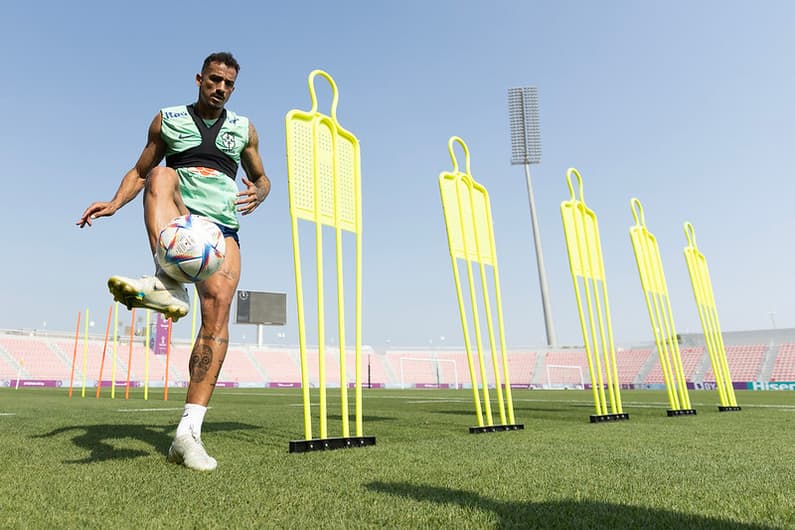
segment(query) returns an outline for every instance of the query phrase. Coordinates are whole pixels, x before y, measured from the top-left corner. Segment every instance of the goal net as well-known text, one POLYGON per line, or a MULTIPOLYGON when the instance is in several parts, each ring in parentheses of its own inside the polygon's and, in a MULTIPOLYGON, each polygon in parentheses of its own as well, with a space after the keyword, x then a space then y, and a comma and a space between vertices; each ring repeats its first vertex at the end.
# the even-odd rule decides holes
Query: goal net
POLYGON ((584 380, 581 366, 571 365, 546 365, 546 371, 547 379, 545 388, 552 389, 585 389, 584 380))
POLYGON ((458 389, 459 385, 456 361, 451 359, 442 359, 403 357, 399 358, 400 369, 400 382, 401 388, 449 388, 458 389))

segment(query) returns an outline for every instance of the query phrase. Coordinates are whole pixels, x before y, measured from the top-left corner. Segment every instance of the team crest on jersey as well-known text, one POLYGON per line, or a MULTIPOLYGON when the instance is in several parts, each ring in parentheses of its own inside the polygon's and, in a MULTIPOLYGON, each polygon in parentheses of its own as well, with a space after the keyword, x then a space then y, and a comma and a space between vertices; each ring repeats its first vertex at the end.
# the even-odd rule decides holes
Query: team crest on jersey
POLYGON ((225 149, 229 151, 235 150, 236 142, 234 135, 229 132, 225 132, 221 138, 221 142, 225 149))

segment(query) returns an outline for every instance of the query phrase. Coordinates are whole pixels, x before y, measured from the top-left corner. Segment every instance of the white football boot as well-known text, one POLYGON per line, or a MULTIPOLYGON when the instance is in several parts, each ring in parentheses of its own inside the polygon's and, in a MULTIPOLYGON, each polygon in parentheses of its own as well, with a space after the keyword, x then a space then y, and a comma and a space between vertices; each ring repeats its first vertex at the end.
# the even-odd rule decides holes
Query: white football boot
POLYGON ((108 287, 115 300, 122 303, 129 309, 136 307, 148 308, 161 313, 175 322, 189 312, 189 299, 187 290, 182 284, 171 278, 161 271, 157 276, 144 276, 138 279, 134 279, 121 276, 113 276, 108 279, 108 287))
POLYGON ((217 466, 217 460, 208 455, 202 443, 200 436, 195 435, 192 431, 190 433, 179 436, 174 439, 168 451, 167 461, 176 464, 181 464, 190 469, 201 471, 213 471, 217 466))

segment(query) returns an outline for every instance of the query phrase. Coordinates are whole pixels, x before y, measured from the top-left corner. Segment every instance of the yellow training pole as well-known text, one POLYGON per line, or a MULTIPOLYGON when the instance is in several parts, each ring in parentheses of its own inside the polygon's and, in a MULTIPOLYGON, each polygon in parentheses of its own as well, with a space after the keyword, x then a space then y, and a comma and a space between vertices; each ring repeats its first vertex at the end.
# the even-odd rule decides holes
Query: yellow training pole
POLYGON ((86 382, 87 360, 88 341, 89 321, 89 311, 90 310, 86 309, 86 317, 84 327, 84 338, 83 353, 82 376, 82 386, 81 397, 85 398, 86 390, 86 382))
MULTIPOLYGON (((342 437, 350 437, 347 379, 347 356, 345 333, 345 316, 344 293, 342 287, 344 285, 342 231, 339 218, 339 208, 335 206, 335 244, 336 266, 338 330, 339 358, 340 392, 342 431, 342 437)), ((335 192, 335 204, 337 200, 337 195, 335 192)), ((339 172, 338 168, 335 172, 339 172)))
POLYGON ((448 148, 453 164, 453 172, 442 172, 439 177, 439 186, 455 286, 473 392, 478 426, 469 428, 472 433, 522 429, 523 425, 514 423, 514 418, 507 359, 497 259, 489 197, 486 188, 474 180, 471 173, 469 149, 460 137, 454 136, 448 140, 448 148), (479 283, 491 357, 500 422, 496 424, 492 415, 488 377, 486 368, 476 286, 479 283), (461 259, 466 266, 468 284, 467 288, 471 310, 467 313, 458 267, 461 259), (480 381, 481 392, 478 392, 478 382, 468 323, 470 317, 472 322, 480 381), (460 171, 454 149, 455 144, 460 145, 465 155, 465 172, 460 171), (495 295, 494 305, 489 292, 487 266, 492 270, 495 295), (496 306, 499 336, 499 352, 492 311, 492 305, 496 306), (477 264, 480 282, 475 281, 473 262, 477 264), (485 426, 483 418, 485 411, 485 426))
POLYGON ((308 440, 312 439, 311 407, 311 402, 309 388, 308 365, 306 355, 306 333, 304 313, 304 303, 302 283, 301 265, 298 232, 298 218, 294 215, 291 221, 293 245, 294 269, 294 273, 296 281, 296 302, 298 317, 299 347, 303 406, 304 428, 305 439, 308 440))
POLYGON ((729 369, 715 302, 709 271, 706 259, 697 247, 694 228, 690 222, 685 222, 684 229, 688 243, 684 251, 690 279, 704 334, 706 344, 712 366, 720 402, 719 411, 736 411, 742 409, 737 404, 732 381, 729 369))
POLYGON ((657 348, 670 407, 668 416, 692 415, 696 412, 691 406, 674 323, 658 244, 656 239, 646 227, 644 211, 638 198, 632 198, 630 204, 635 224, 630 229, 630 236, 637 265, 652 330, 657 348))
POLYGON ((148 308, 146 311, 146 323, 145 338, 144 361, 145 370, 144 381, 144 400, 148 400, 149 372, 149 363, 150 351, 149 347, 150 343, 150 314, 151 312, 148 308))
MULTIPOLYGON (((324 439, 328 437, 327 430, 327 405, 325 355, 325 317, 323 259, 322 223, 315 222, 315 242, 317 301, 318 350, 319 392, 319 424, 320 438, 324 439)), ((314 161, 315 165, 314 172, 316 176, 313 182, 314 211, 320 211, 320 180, 318 176, 320 172, 320 160, 317 151, 317 142, 314 146, 314 161)), ((319 125, 316 120, 313 124, 314 133, 317 138, 319 125)))
MULTIPOLYGON (((491 427, 494 423, 491 411, 491 406, 481 340, 479 314, 477 310, 477 304, 471 260, 472 251, 476 254, 476 248, 472 248, 476 235, 471 224, 471 219, 469 215, 465 216, 465 212, 471 214, 471 201, 462 202, 461 189, 462 184, 467 191, 471 184, 471 179, 462 180, 470 175, 468 146, 455 136, 448 141, 448 150, 450 151, 454 166, 453 174, 458 173, 457 160, 454 155, 453 144, 458 141, 465 153, 466 173, 455 181, 456 206, 452 215, 458 217, 458 225, 461 231, 461 252, 466 264, 468 287, 475 340, 475 349, 477 353, 477 361, 480 377, 480 391, 483 396, 477 399, 482 399, 486 425, 491 427)), ((466 321, 462 319, 462 325, 466 326, 466 321)))
POLYGON ((309 74, 308 83, 312 106, 310 111, 291 110, 285 118, 289 192, 298 321, 302 394, 304 413, 304 440, 290 442, 290 452, 374 444, 375 438, 362 436, 361 349, 361 216, 360 161, 358 141, 355 136, 341 127, 335 115, 339 96, 336 84, 328 73, 315 69, 309 74), (326 347, 325 284, 323 226, 333 227, 337 293, 337 318, 340 376, 341 438, 331 438, 328 433, 326 347), (319 439, 313 439, 306 338, 305 310, 298 223, 300 219, 314 223, 315 277, 317 292, 317 339, 319 403, 319 439), (348 393, 348 374, 343 262, 343 231, 355 233, 356 254, 354 358, 355 421, 356 437, 350 437, 348 393), (332 92, 331 115, 321 114, 318 109, 314 80, 319 75, 330 84, 332 92))
POLYGON ((590 417, 590 422, 597 422, 628 419, 629 415, 623 412, 615 353, 615 349, 598 224, 595 213, 587 207, 584 201, 582 177, 576 169, 570 168, 566 175, 571 200, 561 202, 561 212, 571 273, 589 369, 596 413, 590 417), (578 180, 579 199, 576 196, 572 176, 578 180), (585 307, 584 309, 580 286, 580 278, 585 292, 585 307), (607 385, 607 397, 604 393, 607 385))

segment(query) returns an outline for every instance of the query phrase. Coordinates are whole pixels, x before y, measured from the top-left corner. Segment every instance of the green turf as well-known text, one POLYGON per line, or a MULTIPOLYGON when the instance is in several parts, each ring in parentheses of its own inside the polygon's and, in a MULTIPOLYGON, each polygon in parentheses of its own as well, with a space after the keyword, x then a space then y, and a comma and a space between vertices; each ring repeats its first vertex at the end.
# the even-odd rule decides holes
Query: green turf
MULTIPOLYGON (((373 447, 289 455, 288 442, 303 436, 300 390, 218 390, 206 418, 203 437, 209 452, 219 460, 216 472, 196 473, 164 461, 184 395, 172 389, 169 402, 156 397, 144 402, 139 390, 129 399, 67 398, 65 390, 0 390, 0 448, 3 454, 0 488, 0 528, 541 528, 558 529, 581 528, 795 528, 795 392, 738 392, 742 412, 718 412, 716 392, 691 392, 697 416, 667 418, 665 394, 651 391, 624 391, 622 395, 629 422, 589 424, 592 402, 588 391, 513 391, 517 422, 524 423, 525 431, 469 434, 468 427, 476 424, 471 391, 365 390, 365 434, 377 437, 373 447)), ((330 436, 339 436, 338 390, 329 391, 330 436)))

